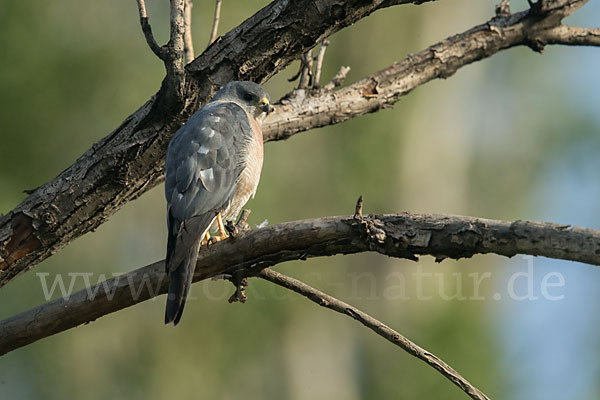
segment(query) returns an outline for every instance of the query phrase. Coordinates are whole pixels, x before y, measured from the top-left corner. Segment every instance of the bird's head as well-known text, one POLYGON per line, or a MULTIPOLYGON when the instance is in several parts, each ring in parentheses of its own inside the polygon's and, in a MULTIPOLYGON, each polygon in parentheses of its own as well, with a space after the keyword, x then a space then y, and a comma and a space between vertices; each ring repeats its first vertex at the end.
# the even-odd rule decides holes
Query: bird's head
POLYGON ((246 110, 249 114, 262 121, 269 112, 273 111, 273 107, 270 103, 270 97, 266 91, 259 85, 253 82, 247 81, 232 81, 227 84, 214 96, 213 101, 231 101, 236 103, 246 110))

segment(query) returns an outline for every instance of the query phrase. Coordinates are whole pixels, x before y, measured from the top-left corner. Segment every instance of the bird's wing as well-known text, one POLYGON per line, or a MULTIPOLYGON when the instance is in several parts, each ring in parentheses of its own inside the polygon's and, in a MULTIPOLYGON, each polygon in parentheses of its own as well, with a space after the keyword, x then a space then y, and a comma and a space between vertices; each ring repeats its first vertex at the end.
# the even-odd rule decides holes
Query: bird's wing
POLYGON ((240 159, 245 140, 252 135, 247 115, 241 107, 231 102, 217 102, 208 104, 195 114, 190 119, 175 135, 169 145, 166 160, 166 172, 165 193, 167 201, 169 236, 167 255, 167 271, 176 269, 181 262, 180 258, 185 257, 182 250, 180 257, 175 254, 174 249, 181 246, 186 248, 209 228, 217 213, 227 207, 236 190, 236 182, 242 170, 240 159))

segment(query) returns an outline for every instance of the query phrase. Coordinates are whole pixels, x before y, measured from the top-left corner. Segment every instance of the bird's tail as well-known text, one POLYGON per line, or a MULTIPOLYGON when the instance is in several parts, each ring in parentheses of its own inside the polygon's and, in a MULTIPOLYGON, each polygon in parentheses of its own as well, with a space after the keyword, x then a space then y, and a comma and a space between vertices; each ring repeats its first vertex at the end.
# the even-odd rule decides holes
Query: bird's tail
POLYGON ((183 259, 176 269, 171 272, 170 282, 165 313, 165 324, 174 323, 172 324, 177 325, 182 315, 186 299, 192 282, 200 245, 201 239, 198 239, 195 244, 188 249, 188 253, 183 259))

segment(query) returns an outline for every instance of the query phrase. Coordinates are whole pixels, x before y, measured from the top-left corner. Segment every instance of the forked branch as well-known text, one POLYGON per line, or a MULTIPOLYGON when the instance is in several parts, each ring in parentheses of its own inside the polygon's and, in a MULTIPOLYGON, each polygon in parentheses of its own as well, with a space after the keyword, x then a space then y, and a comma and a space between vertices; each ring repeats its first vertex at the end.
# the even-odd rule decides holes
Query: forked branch
MULTIPOLYGON (((123 205, 163 180, 164 152, 171 134, 222 84, 231 79, 265 81, 307 51, 302 43, 317 43, 326 36, 385 6, 410 3, 409 0, 385 1, 368 5, 358 3, 326 30, 330 9, 339 2, 322 0, 314 10, 314 2, 302 0, 291 2, 276 0, 211 46, 199 57, 187 66, 186 85, 166 80, 162 90, 122 123, 115 131, 95 145, 61 175, 37 189, 26 200, 7 215, 0 218, 0 287, 80 236, 98 227, 123 205), (288 40, 291 27, 303 26, 296 46, 291 46, 288 40), (307 10, 314 14, 311 20, 299 19, 307 10), (173 106, 172 99, 176 97, 182 100, 173 106), (283 13, 284 5, 289 14, 283 13)), ((597 29, 568 28, 560 25, 562 18, 584 4, 585 0, 556 1, 541 16, 527 11, 493 19, 466 32, 453 36, 360 81, 337 91, 283 100, 277 111, 264 122, 265 141, 285 139, 298 132, 337 123, 386 108, 417 87, 437 78, 447 78, 464 66, 514 46, 526 45, 538 50, 547 44, 599 45, 597 29)))
MULTIPOLYGON (((182 52, 177 61, 166 63, 167 75, 159 91, 108 135, 93 146, 74 163, 53 180, 35 189, 22 203, 0 219, 0 287, 53 254, 78 237, 98 227, 129 201, 136 198, 164 179, 164 154, 171 136, 201 105, 208 101, 219 87, 231 80, 249 80, 263 82, 284 68, 324 37, 332 34, 367 16, 379 8, 383 1, 364 2, 348 0, 321 0, 317 2, 310 0, 275 0, 217 41, 184 69, 182 52), (344 7, 345 13, 338 13, 341 3, 344 7), (304 18, 307 13, 311 15, 310 19, 304 18)), ((170 44, 184 42, 178 34, 183 23, 183 0, 171 1, 172 28, 170 44)), ((143 4, 141 16, 147 17, 143 4)))
POLYGON ((485 23, 439 42, 416 54, 412 54, 384 69, 368 76, 351 85, 332 92, 334 85, 326 85, 324 91, 283 98, 277 106, 277 112, 269 116, 265 122, 264 135, 265 141, 284 140, 302 131, 339 123, 366 114, 389 108, 414 89, 435 79, 448 79, 462 67, 489 57, 503 50, 518 46, 527 46, 539 52, 547 45, 554 44, 589 46, 600 46, 600 29, 592 29, 568 27, 560 24, 561 20, 583 5, 587 0, 573 0, 555 5, 541 16, 529 11, 495 17, 485 23))
POLYGON ((156 41, 153 35, 150 23, 148 17, 145 2, 145 0, 137 0, 139 15, 140 19, 140 23, 144 36, 149 47, 157 57, 166 62, 166 50, 160 47, 156 41))

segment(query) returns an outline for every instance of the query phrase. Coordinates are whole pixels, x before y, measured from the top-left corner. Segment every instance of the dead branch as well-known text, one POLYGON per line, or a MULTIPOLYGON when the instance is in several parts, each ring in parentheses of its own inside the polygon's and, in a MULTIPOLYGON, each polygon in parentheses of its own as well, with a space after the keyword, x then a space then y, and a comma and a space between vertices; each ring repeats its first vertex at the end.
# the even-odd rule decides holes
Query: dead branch
POLYGON ((562 25, 555 28, 548 30, 544 36, 545 44, 555 44, 581 46, 600 46, 600 28, 584 28, 565 26, 562 25))
POLYGON ((144 36, 149 47, 153 52, 156 56, 163 60, 165 59, 165 51, 157 43, 153 35, 152 31, 147 14, 145 0, 137 0, 138 8, 140 19, 140 23, 144 36))
POLYGON ((419 346, 407 338, 363 311, 322 292, 300 281, 270 269, 266 268, 257 275, 258 277, 293 291, 305 297, 321 306, 351 317, 373 331, 380 336, 394 344, 415 357, 423 361, 432 367, 475 400, 490 400, 485 394, 469 382, 450 366, 437 356, 419 346))
MULTIPOLYGON (((78 237, 96 228, 127 202, 137 197, 163 180, 163 157, 171 134, 212 95, 217 87, 234 78, 263 82, 308 50, 301 44, 309 42, 315 45, 324 35, 340 29, 384 6, 409 3, 409 1, 391 1, 355 6, 338 21, 332 21, 330 9, 336 1, 320 1, 318 10, 309 0, 299 0, 290 4, 279 0, 270 4, 211 46, 199 57, 187 66, 188 72, 183 79, 166 80, 159 92, 111 134, 93 146, 79 160, 53 180, 40 187, 16 208, 0 219, 0 287, 25 270, 32 267, 78 237), (303 26, 303 31, 294 30, 294 46, 290 41, 289 26, 303 26), (299 17, 308 12, 315 18, 308 20, 299 17), (285 4, 289 12, 281 13, 285 4)), ((468 31, 454 36, 335 93, 300 97, 294 101, 281 104, 264 124, 265 141, 285 139, 298 132, 339 122, 388 107, 417 87, 433 79, 449 77, 464 65, 486 58, 504 49, 524 44, 537 50, 555 42, 563 44, 598 45, 597 31, 575 28, 576 39, 568 40, 559 21, 584 4, 586 0, 557 1, 541 15, 527 11, 491 20, 468 31)))
POLYGON ((344 13, 332 12, 340 7, 340 0, 323 0, 316 3, 309 0, 298 0, 291 3, 286 0, 275 0, 214 44, 184 69, 183 40, 183 0, 172 0, 171 5, 171 35, 167 46, 175 56, 172 62, 165 62, 167 74, 159 92, 132 114, 113 132, 94 145, 74 163, 53 180, 39 187, 17 207, 0 219, 0 287, 51 255, 76 238, 98 227, 126 203, 162 181, 164 177, 164 154, 171 135, 221 86, 232 79, 264 82, 319 42, 326 35, 330 35, 375 11, 382 0, 367 3, 345 0, 344 13))
POLYGON ((220 18, 221 6, 222 0, 216 0, 215 11, 214 16, 213 23, 210 36, 208 45, 210 46, 216 39, 217 38, 219 22, 220 18))
POLYGON ((192 14, 193 3, 192 0, 185 0, 184 17, 184 48, 185 62, 186 64, 190 62, 194 59, 194 52, 192 32, 191 28, 192 14))
MULTIPOLYGON (((137 0, 141 26, 147 43, 150 48, 160 59, 164 61, 167 71, 167 75, 181 75, 183 71, 184 49, 185 21, 185 7, 187 2, 192 0, 170 0, 170 40, 165 46, 160 47, 154 39, 148 18, 145 4, 145 0, 137 0)), ((176 79, 181 80, 178 76, 176 79)))
POLYGON ((324 85, 323 89, 326 91, 330 91, 336 88, 341 86, 344 82, 349 71, 350 71, 350 67, 346 66, 342 66, 336 74, 331 80, 330 82, 325 85, 324 85))
MULTIPOLYGON (((366 215, 361 218, 358 210, 356 216, 321 218, 285 223, 254 230, 233 239, 219 242, 200 252, 194 280, 198 281, 222 274, 252 276, 265 268, 287 261, 340 254, 351 254, 370 251, 394 257, 416 260, 418 255, 432 255, 439 261, 448 258, 456 259, 491 253, 511 257, 519 253, 600 265, 600 231, 548 223, 520 221, 510 222, 468 217, 427 214, 414 214, 366 215)), ((0 322, 0 355, 46 337, 94 320, 102 316, 166 293, 168 286, 163 260, 119 276, 78 292, 66 299, 60 298, 6 319, 0 322)))
POLYGON ((300 74, 300 78, 298 86, 298 89, 306 89, 310 87, 312 81, 313 73, 313 61, 312 50, 310 50, 301 56, 301 60, 300 58, 301 63, 300 68, 301 73, 300 74))
POLYGON ((527 46, 539 51, 547 44, 558 44, 600 46, 599 29, 572 28, 560 25, 560 20, 574 11, 572 7, 580 7, 586 0, 578 2, 570 2, 546 11, 543 18, 526 11, 503 17, 496 17, 485 23, 462 33, 450 37, 402 60, 351 85, 331 93, 326 90, 332 90, 335 85, 325 84, 326 92, 310 94, 288 101, 284 99, 277 106, 277 112, 268 117, 263 130, 265 141, 284 140, 302 131, 339 123, 355 117, 389 108, 401 98, 416 88, 434 79, 447 79, 459 69, 469 64, 489 57, 503 50, 517 46, 527 46))
POLYGON ((320 83, 320 80, 322 69, 324 58, 327 47, 329 44, 329 40, 325 39, 321 42, 320 46, 316 61, 315 71, 313 83, 313 87, 318 88, 320 83))
POLYGON ((511 15, 509 0, 501 0, 501 2, 496 5, 496 7, 495 11, 497 16, 500 17, 505 17, 511 15))

